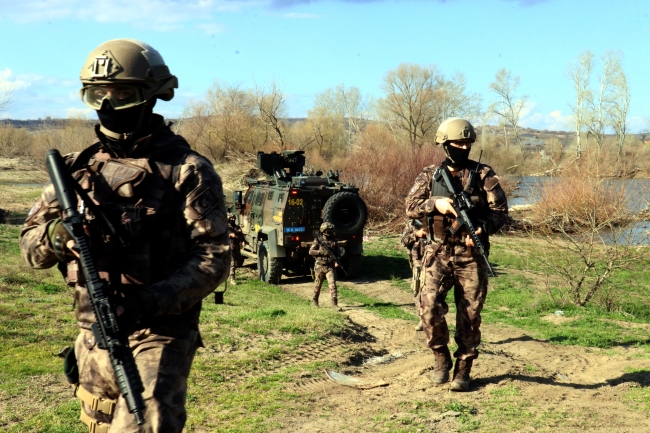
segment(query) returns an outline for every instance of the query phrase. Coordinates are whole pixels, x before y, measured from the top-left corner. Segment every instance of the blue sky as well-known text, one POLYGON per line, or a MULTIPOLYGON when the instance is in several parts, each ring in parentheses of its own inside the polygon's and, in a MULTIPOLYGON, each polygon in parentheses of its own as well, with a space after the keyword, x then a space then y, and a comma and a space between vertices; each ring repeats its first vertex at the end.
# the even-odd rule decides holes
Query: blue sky
POLYGON ((484 107, 494 98, 487 87, 499 69, 505 68, 521 78, 518 94, 530 97, 522 125, 542 129, 571 129, 567 122, 574 93, 566 74, 567 64, 588 48, 599 57, 608 50, 621 50, 631 89, 630 126, 633 131, 647 128, 645 119, 650 117, 650 60, 650 2, 646 0, 480 0, 411 0, 407 1, 353 0, 111 0, 0 0, 0 92, 5 85, 13 88, 14 103, 1 117, 19 119, 58 117, 88 113, 78 97, 79 73, 89 51, 106 40, 122 37, 144 40, 159 51, 181 84, 173 101, 158 104, 156 110, 169 117, 178 117, 189 100, 200 99, 215 80, 248 88, 276 81, 287 95, 287 111, 291 117, 304 117, 312 105, 315 95, 341 83, 358 87, 365 96, 381 97, 380 85, 385 74, 404 62, 436 66, 449 77, 458 70, 467 76, 468 90, 482 95, 484 107))

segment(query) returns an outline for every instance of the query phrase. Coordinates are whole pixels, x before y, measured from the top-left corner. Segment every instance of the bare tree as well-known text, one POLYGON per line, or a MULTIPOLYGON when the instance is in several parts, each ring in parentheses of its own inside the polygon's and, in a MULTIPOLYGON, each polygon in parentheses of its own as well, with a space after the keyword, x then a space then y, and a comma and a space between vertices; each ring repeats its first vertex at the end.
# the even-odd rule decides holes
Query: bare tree
POLYGON ((519 131, 519 121, 521 116, 521 112, 529 98, 525 95, 517 99, 516 92, 520 78, 517 76, 513 77, 511 72, 503 68, 496 73, 495 80, 489 86, 492 91, 498 96, 499 100, 491 104, 488 110, 501 118, 504 130, 504 134, 506 149, 508 149, 508 135, 507 126, 512 127, 516 142, 520 147, 523 153, 523 147, 519 131))
POLYGON ((435 66, 429 67, 406 63, 400 65, 394 70, 387 72, 382 85, 385 97, 378 101, 378 109, 380 118, 390 125, 396 135, 404 134, 410 144, 414 147, 420 147, 434 134, 438 126, 445 118, 455 116, 473 116, 479 111, 480 99, 476 94, 466 94, 466 78, 461 74, 457 74, 450 80, 446 80, 441 72, 435 66))
POLYGON ((611 108, 612 112, 612 125, 617 137, 618 151, 618 156, 622 156, 622 150, 627 134, 627 118, 630 102, 630 92, 627 77, 619 61, 617 69, 614 74, 613 84, 614 90, 611 108))
POLYGON ((593 68, 593 54, 588 50, 579 56, 577 60, 570 65, 567 72, 573 83, 576 94, 576 99, 575 106, 571 106, 573 114, 574 120, 576 139, 576 157, 580 158, 582 154, 581 134, 584 126, 587 115, 587 101, 592 98, 589 88, 590 86, 591 73, 593 68))
POLYGON ((10 86, 6 83, 2 83, 0 90, 0 115, 8 109, 14 102, 13 97, 14 87, 10 86))
POLYGON ((602 75, 599 81, 597 91, 592 93, 591 98, 586 100, 588 110, 587 115, 586 122, 588 134, 593 137, 599 149, 602 148, 606 134, 607 128, 613 124, 613 112, 612 108, 616 103, 616 82, 617 76, 621 68, 620 63, 620 53, 611 51, 604 54, 601 58, 603 66, 602 75))
POLYGON ((283 119, 284 111, 285 96, 274 80, 268 89, 257 87, 251 92, 251 96, 259 113, 259 118, 264 130, 264 143, 270 140, 277 147, 282 151, 285 147, 286 123, 283 119))

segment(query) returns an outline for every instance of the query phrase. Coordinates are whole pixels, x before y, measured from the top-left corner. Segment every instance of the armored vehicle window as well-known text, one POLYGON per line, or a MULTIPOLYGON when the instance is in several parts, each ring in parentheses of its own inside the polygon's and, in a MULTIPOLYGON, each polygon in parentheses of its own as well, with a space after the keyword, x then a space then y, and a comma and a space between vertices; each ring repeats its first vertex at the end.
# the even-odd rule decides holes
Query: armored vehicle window
POLYGON ((271 201, 272 200, 274 195, 274 191, 270 191, 268 194, 268 196, 267 200, 271 201))
POLYGON ((261 192, 257 192, 257 195, 255 199, 255 206, 260 206, 262 203, 263 202, 265 193, 261 192))
POLYGON ((283 192, 279 194, 278 198, 278 202, 282 202, 284 198, 285 193, 283 192))

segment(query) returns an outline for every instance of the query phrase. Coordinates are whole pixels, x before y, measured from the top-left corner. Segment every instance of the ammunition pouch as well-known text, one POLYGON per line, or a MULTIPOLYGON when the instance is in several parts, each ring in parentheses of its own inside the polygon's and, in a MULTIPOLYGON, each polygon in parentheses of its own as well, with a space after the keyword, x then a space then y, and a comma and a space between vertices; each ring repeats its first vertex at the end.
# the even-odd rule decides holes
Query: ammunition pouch
MULTIPOLYGON (((77 385, 75 388, 75 396, 85 403, 94 411, 103 413, 109 415, 113 415, 117 401, 115 400, 100 398, 95 396, 81 386, 77 385)), ((82 406, 80 416, 80 420, 87 425, 90 433, 108 433, 111 425, 97 421, 87 414, 82 406)))

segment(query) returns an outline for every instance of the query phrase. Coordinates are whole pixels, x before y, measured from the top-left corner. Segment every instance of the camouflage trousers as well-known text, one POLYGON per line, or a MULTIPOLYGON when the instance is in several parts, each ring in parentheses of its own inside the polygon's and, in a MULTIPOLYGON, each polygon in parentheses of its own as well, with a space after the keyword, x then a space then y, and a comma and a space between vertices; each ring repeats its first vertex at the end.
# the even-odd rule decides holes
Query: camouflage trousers
POLYGON ((231 242, 231 253, 230 276, 231 279, 235 279, 235 270, 238 266, 238 264, 241 260, 242 256, 240 247, 238 243, 231 242))
POLYGON ((458 347, 453 357, 463 359, 474 359, 478 357, 477 348, 481 341, 480 325, 482 320, 480 314, 485 301, 488 285, 488 271, 483 259, 471 248, 460 245, 453 246, 443 245, 436 251, 436 245, 427 246, 423 263, 423 286, 420 297, 420 313, 428 347, 433 350, 447 346, 449 342, 449 331, 445 317, 448 312, 446 297, 450 289, 454 288, 454 300, 456 307, 456 329, 454 337, 458 347))
POLYGON ((191 331, 190 337, 181 339, 151 333, 149 329, 138 331, 128 337, 144 387, 143 397, 145 404, 145 423, 138 427, 134 416, 130 413, 115 381, 113 369, 106 350, 99 349, 91 331, 82 329, 75 343, 75 352, 77 359, 80 386, 95 396, 117 401, 112 416, 101 412, 93 411, 88 404, 82 402, 82 411, 97 422, 110 425, 109 433, 181 433, 187 418, 185 407, 187 380, 199 340, 198 331, 191 331))
POLYGON ((416 312, 420 317, 421 313, 420 305, 421 289, 421 263, 414 263, 412 270, 411 290, 415 298, 415 306, 416 312))
POLYGON ((336 278, 336 272, 333 266, 321 265, 316 264, 314 270, 314 276, 315 280, 314 289, 314 299, 318 299, 320 294, 320 290, 323 282, 326 277, 327 279, 331 297, 333 301, 338 299, 337 295, 336 278))

